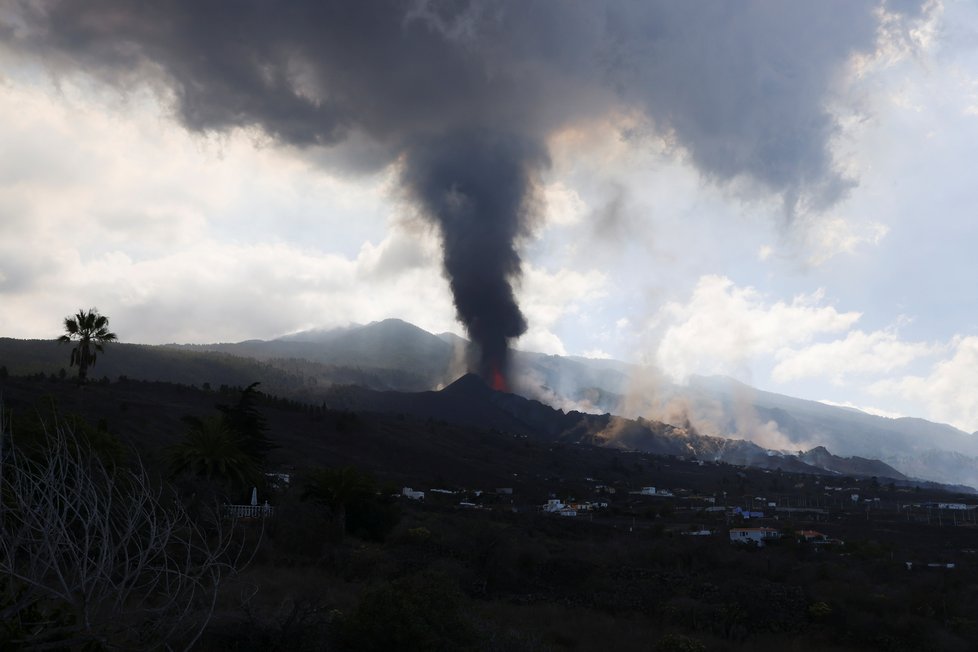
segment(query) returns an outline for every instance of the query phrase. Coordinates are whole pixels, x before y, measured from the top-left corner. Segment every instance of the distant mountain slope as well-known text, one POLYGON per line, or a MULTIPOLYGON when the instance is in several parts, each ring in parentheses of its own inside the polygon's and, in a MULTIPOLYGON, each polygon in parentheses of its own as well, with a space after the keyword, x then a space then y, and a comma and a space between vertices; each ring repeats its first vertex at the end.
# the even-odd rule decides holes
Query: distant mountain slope
MULTIPOLYGON (((443 373, 450 361, 452 350, 450 345, 440 338, 411 324, 398 319, 388 319, 363 326, 343 329, 310 342, 318 346, 317 360, 333 364, 412 370, 424 369, 426 373, 443 373)), ((299 343, 301 334, 291 336, 291 342, 299 343)), ((273 346, 281 344, 283 340, 276 340, 268 344, 273 346)))
MULTIPOLYGON (((212 349, 200 346, 155 346, 117 342, 109 344, 90 370, 89 376, 93 381, 105 377, 115 380, 120 377, 200 386, 245 386, 256 381, 261 382, 263 390, 282 396, 300 396, 314 401, 316 388, 337 384, 356 384, 374 387, 386 387, 399 384, 415 387, 421 382, 417 377, 395 370, 375 370, 336 366, 313 362, 300 358, 263 358, 230 353, 220 345, 212 349)), ((76 376, 77 370, 68 366, 70 347, 55 340, 21 340, 0 337, 0 364, 12 375, 58 375, 63 369, 68 377, 76 376)))
POLYGON ((698 378, 691 380, 692 387, 701 389, 729 404, 746 396, 760 412, 762 417, 769 417, 779 423, 784 433, 800 442, 814 430, 819 430, 829 446, 838 449, 841 445, 852 449, 852 454, 878 456, 888 448, 895 446, 915 448, 925 443, 929 446, 955 450, 978 456, 978 438, 946 424, 935 423, 916 418, 904 418, 894 419, 873 415, 852 409, 833 406, 815 401, 800 399, 756 389, 728 378, 698 378))
MULTIPOLYGON (((230 343, 195 345, 170 345, 178 348, 199 351, 220 352, 267 361, 277 366, 283 366, 282 360, 306 361, 324 365, 331 369, 344 368, 365 371, 376 380, 368 386, 386 389, 417 391, 445 384, 458 374, 448 375, 456 348, 441 338, 401 320, 388 319, 361 326, 353 326, 325 331, 318 330, 296 333, 271 341, 252 340, 238 343, 230 343)), ((320 383, 336 382, 329 371, 320 367, 320 383)), ((309 369, 307 374, 315 374, 317 370, 309 369)))
MULTIPOLYGON (((730 379, 693 377, 687 386, 677 386, 657 377, 652 383, 636 383, 647 371, 619 361, 558 356, 518 351, 514 353, 515 391, 555 408, 595 413, 613 413, 630 418, 647 417, 681 426, 691 423, 700 434, 749 440, 795 452, 823 447, 837 455, 880 460, 906 475, 978 487, 978 437, 945 425, 912 418, 890 419, 844 408, 762 391, 730 379), (648 410, 650 399, 671 409, 648 410)), ((404 321, 391 319, 369 324, 297 333, 275 340, 217 344, 151 346, 113 344, 93 369, 94 376, 118 376, 201 385, 245 385, 259 379, 267 391, 316 403, 326 400, 325 389, 337 385, 356 385, 375 390, 420 392, 448 385, 464 371, 466 340, 450 333, 434 335, 404 321)), ((68 364, 68 347, 49 341, 0 339, 0 365, 6 365, 12 373, 56 373, 68 364)))
POLYGON ((442 390, 417 393, 383 392, 354 387, 337 387, 326 392, 328 407, 376 413, 399 414, 514 433, 541 442, 559 442, 567 444, 586 444, 666 455, 689 456, 747 466, 823 475, 874 476, 896 480, 907 480, 903 474, 877 460, 847 459, 834 456, 823 449, 809 459, 768 451, 750 442, 711 437, 666 424, 644 420, 629 420, 607 414, 597 415, 573 411, 565 412, 517 395, 494 391, 475 375, 467 374, 442 390))
MULTIPOLYGON (((121 343, 108 344, 104 353, 99 354, 95 365, 90 368, 89 376, 93 381, 105 376, 115 380, 120 376, 201 386, 205 382, 217 387, 221 385, 247 385, 262 376, 268 382, 284 381, 288 374, 251 359, 213 352, 185 351, 168 347, 121 343)), ((67 376, 74 377, 78 370, 69 367, 70 346, 54 340, 19 340, 0 337, 0 366, 6 367, 11 375, 58 375, 63 368, 67 376)))
MULTIPOLYGON (((741 412, 744 405, 749 405, 759 423, 774 422, 779 432, 797 447, 806 449, 822 445, 837 454, 881 460, 909 475, 978 487, 978 438, 950 426, 915 418, 894 419, 868 414, 860 411, 758 390, 728 378, 692 378, 688 392, 691 404, 715 415, 718 405, 728 417, 741 412)), ((717 434, 728 435, 736 429, 729 427, 717 434)))

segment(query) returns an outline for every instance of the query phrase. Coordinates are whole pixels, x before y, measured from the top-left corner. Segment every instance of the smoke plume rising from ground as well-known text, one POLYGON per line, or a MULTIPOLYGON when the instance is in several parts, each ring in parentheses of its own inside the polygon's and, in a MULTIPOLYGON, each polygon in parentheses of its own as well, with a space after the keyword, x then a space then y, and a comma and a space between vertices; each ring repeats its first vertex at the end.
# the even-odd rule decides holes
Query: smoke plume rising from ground
POLYGON ((157 2, 24 0, 0 11, 0 44, 10 54, 41 59, 56 75, 83 72, 124 90, 150 84, 171 104, 175 117, 191 131, 257 130, 283 145, 304 149, 322 164, 356 172, 398 165, 406 194, 442 234, 445 273, 453 293, 458 317, 481 350, 479 370, 484 376, 505 375, 508 343, 527 329, 513 291, 521 272, 519 246, 537 212, 535 186, 549 164, 548 139, 560 129, 617 112, 643 115, 645 129, 668 137, 706 180, 780 197, 789 218, 824 209, 838 201, 852 184, 833 159, 831 144, 839 125, 827 106, 839 90, 853 56, 875 52, 882 21, 915 16, 920 3, 900 3, 899 11, 877 1, 841 0, 815 3, 721 2, 444 2, 440 1, 290 2, 175 0, 157 2), (340 153, 323 157, 323 148, 340 153))
POLYGON ((444 244, 444 264, 459 317, 480 349, 478 371, 484 378, 492 379, 496 389, 506 389, 508 342, 526 332, 526 321, 516 302, 510 280, 520 275, 520 258, 515 246, 527 222, 527 205, 531 198, 532 174, 546 157, 542 146, 526 139, 489 131, 443 135, 429 143, 411 148, 405 162, 404 182, 428 215, 439 224, 444 244))

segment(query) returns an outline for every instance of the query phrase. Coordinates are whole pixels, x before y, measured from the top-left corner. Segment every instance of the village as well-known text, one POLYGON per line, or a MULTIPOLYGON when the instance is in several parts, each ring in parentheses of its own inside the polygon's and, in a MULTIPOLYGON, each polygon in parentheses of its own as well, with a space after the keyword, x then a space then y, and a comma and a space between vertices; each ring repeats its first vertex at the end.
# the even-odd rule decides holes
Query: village
MULTIPOLYGON (((405 486, 398 495, 403 501, 434 509, 478 510, 499 513, 530 514, 607 526, 631 533, 642 528, 675 535, 728 541, 733 545, 746 545, 758 548, 790 542, 821 550, 831 549, 844 555, 847 537, 864 538, 869 532, 877 536, 908 530, 956 528, 978 534, 978 498, 963 496, 872 478, 797 476, 774 471, 742 468, 720 463, 677 457, 659 459, 644 455, 642 461, 675 471, 710 468, 730 472, 740 481, 739 490, 765 481, 777 491, 759 492, 729 490, 703 491, 702 480, 712 475, 704 471, 690 487, 641 485, 586 477, 572 490, 548 491, 544 501, 538 500, 539 492, 521 492, 509 486, 489 489, 431 488, 422 491, 405 486)), ((938 560, 905 561, 906 567, 955 568, 954 561, 938 560)), ((976 551, 969 547, 955 552, 972 557, 976 551)))
MULTIPOLYGON (((500 514, 530 514, 602 525, 630 532, 643 529, 699 538, 709 537, 760 547, 789 540, 819 549, 844 547, 848 533, 863 537, 867 531, 889 532, 894 524, 913 528, 944 527, 978 528, 978 497, 945 493, 939 489, 870 478, 849 478, 834 476, 806 476, 685 458, 641 455, 641 463, 661 470, 660 478, 673 480, 677 474, 690 476, 690 486, 658 486, 587 476, 577 482, 566 478, 542 478, 543 482, 556 480, 564 489, 542 491, 540 486, 476 488, 403 486, 393 497, 414 509, 479 511, 500 514), (720 472, 719 490, 706 490, 720 472), (749 491, 765 483, 771 491, 749 491), (727 476, 736 481, 733 487, 727 476)), ((274 507, 266 500, 260 505, 254 492, 251 505, 226 505, 227 515, 274 516, 274 507)), ((273 493, 288 489, 291 475, 284 472, 266 474, 273 493)))

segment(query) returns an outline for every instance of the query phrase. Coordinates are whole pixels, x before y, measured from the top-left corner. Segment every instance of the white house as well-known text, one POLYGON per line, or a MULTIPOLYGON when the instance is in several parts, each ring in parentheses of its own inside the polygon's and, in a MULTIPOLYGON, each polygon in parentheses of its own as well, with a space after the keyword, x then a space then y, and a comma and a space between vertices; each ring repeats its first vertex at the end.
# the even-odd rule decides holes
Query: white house
POLYGON ((415 491, 410 487, 403 487, 401 495, 412 500, 424 500, 425 496, 424 491, 415 491))
POLYGON ((779 539, 782 535, 778 529, 762 527, 760 528, 731 528, 729 532, 730 541, 736 543, 752 543, 760 546, 764 546, 765 542, 779 539))

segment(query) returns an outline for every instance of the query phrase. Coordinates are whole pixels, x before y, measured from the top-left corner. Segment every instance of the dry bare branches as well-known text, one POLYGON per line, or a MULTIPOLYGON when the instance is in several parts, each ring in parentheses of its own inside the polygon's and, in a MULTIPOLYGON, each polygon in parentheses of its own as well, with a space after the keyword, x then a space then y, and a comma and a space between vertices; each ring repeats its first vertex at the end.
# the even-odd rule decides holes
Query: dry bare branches
POLYGON ((196 642, 211 616, 221 578, 238 565, 243 547, 240 537, 233 536, 234 523, 222 520, 216 510, 213 519, 193 519, 172 493, 153 482, 138 458, 128 467, 109 466, 76 439, 64 426, 56 425, 47 429, 47 437, 41 449, 28 453, 3 442, 4 459, 0 465, 0 574, 8 579, 0 587, 0 619, 8 642, 40 649, 91 643, 109 648, 162 649, 188 649, 196 642))

